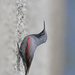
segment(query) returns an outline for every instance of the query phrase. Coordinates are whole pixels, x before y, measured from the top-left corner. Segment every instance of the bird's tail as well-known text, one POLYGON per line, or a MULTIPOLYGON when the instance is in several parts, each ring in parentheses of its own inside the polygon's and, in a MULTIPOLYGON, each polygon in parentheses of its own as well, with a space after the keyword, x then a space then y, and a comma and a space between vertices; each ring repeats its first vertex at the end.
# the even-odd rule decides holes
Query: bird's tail
POLYGON ((25 65, 25 75, 29 74, 28 73, 29 69, 27 66, 27 65, 25 65))
POLYGON ((26 63, 25 68, 25 75, 27 75, 29 71, 30 67, 30 64, 28 67, 26 63))
POLYGON ((25 75, 27 75, 29 71, 32 61, 32 57, 30 60, 30 62, 28 61, 25 62, 25 75))

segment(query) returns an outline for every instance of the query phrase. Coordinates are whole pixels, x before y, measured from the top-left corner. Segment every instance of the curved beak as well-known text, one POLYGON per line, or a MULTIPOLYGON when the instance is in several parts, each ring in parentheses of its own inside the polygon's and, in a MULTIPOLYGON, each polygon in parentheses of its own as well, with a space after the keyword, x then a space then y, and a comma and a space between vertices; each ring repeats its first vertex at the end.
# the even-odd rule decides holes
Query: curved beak
POLYGON ((42 30, 45 30, 45 20, 44 23, 44 29, 42 30))
POLYGON ((38 39, 39 38, 44 35, 45 35, 46 31, 45 33, 45 21, 43 21, 44 23, 44 28, 40 33, 35 35, 38 39))
POLYGON ((45 20, 44 23, 44 29, 38 34, 43 35, 45 34, 45 20))

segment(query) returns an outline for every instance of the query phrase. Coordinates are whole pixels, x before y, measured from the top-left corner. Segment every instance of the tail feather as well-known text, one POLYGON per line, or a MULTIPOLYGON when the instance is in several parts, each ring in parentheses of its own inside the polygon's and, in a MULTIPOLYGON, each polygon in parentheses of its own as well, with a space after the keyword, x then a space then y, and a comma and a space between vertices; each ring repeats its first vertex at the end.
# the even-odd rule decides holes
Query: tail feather
POLYGON ((25 75, 27 75, 29 71, 30 66, 29 68, 26 63, 25 68, 25 75))
POLYGON ((30 67, 30 65, 28 66, 24 66, 26 67, 25 70, 25 75, 27 75, 29 71, 30 67))
POLYGON ((25 71, 25 75, 27 75, 29 71, 32 61, 32 58, 28 59, 30 60, 26 60, 25 71))

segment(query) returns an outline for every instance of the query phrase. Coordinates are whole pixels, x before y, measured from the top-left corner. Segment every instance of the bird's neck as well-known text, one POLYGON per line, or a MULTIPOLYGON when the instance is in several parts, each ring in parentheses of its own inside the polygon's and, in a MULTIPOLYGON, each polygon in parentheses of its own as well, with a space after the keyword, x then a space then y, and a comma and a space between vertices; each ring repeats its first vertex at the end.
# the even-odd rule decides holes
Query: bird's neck
POLYGON ((38 46, 43 43, 44 43, 43 40, 44 39, 40 37, 39 40, 37 37, 37 46, 38 46))

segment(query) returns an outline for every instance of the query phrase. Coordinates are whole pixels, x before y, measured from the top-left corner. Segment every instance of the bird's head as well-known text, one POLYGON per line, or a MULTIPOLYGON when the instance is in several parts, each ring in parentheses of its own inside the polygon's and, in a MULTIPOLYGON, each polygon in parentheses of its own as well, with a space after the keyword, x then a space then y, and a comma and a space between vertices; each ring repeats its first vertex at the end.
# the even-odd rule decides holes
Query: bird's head
POLYGON ((35 35, 38 39, 38 42, 37 40, 38 45, 39 45, 46 42, 47 38, 47 34, 45 28, 45 20, 44 22, 44 28, 40 33, 35 35))

